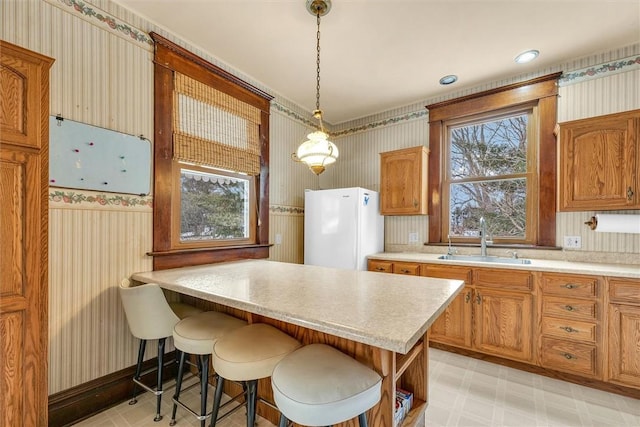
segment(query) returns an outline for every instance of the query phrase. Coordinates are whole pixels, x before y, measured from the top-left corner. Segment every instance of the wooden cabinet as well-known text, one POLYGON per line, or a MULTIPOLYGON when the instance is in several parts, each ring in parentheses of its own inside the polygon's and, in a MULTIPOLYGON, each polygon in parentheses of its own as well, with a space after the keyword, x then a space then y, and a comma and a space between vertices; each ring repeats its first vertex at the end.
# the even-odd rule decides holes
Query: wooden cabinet
POLYGON ((373 271, 400 272, 438 278, 465 280, 465 287, 432 325, 429 331, 429 341, 444 349, 469 354, 469 352, 499 357, 542 367, 550 375, 636 397, 640 384, 640 280, 621 278, 551 272, 533 272, 528 270, 425 263, 370 259, 368 268, 373 271))
POLYGON ((539 364, 544 367, 598 379, 603 378, 602 312, 602 281, 599 277, 580 275, 548 273, 543 273, 540 278, 541 300, 541 310, 539 364))
POLYGON ((609 279, 609 355, 609 381, 631 387, 640 388, 640 280, 622 279, 609 279))
POLYGON ((427 215, 427 170, 428 150, 424 145, 410 148, 381 153, 381 181, 380 190, 381 215, 427 215))
POLYGON ((47 426, 47 387, 48 299, 47 255, 48 201, 48 145, 49 69, 54 60, 0 40, 0 174, 0 272, 0 376, 0 426, 47 426))
POLYGON ((471 283, 471 269, 467 267, 448 267, 436 265, 423 265, 421 268, 421 275, 430 277, 463 280, 465 281, 465 287, 431 326, 430 331, 430 340, 436 342, 467 348, 471 348, 471 324, 472 306, 471 302, 473 289, 469 286, 471 283))
POLYGON ((640 175, 637 170, 640 165, 640 110, 626 112, 567 122, 560 124, 560 170, 559 207, 560 211, 578 211, 636 209, 640 208, 640 175))
POLYGON ((533 312, 533 299, 532 294, 533 278, 530 272, 524 271, 498 270, 492 269, 474 269, 473 322, 473 347, 478 351, 520 361, 531 361, 533 339, 532 326, 534 321, 533 312))
POLYGON ((533 277, 529 271, 519 271, 433 265, 422 265, 421 275, 432 277, 465 280, 466 287, 433 324, 430 331, 430 340, 436 342, 521 361, 531 361, 532 355, 534 307, 533 300, 533 277))

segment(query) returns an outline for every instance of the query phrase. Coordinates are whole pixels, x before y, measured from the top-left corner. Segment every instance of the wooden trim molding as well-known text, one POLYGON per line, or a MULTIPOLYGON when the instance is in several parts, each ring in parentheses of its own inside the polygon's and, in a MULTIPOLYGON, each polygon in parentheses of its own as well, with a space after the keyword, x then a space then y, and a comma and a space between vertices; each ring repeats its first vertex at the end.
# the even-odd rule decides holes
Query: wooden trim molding
POLYGON ((428 198, 429 226, 429 243, 440 243, 444 241, 442 230, 442 181, 444 172, 441 167, 443 146, 445 139, 446 121, 535 102, 538 108, 539 120, 539 127, 536 131, 539 135, 538 160, 538 204, 535 209, 538 217, 536 239, 535 243, 537 247, 552 247, 556 245, 556 205, 557 159, 556 140, 553 132, 557 119, 557 81, 563 73, 556 73, 455 99, 428 105, 430 126, 429 137, 429 148, 431 152, 429 159, 428 198))
MULTIPOLYGON (((58 427, 69 426, 77 422, 90 417, 108 408, 130 399, 133 391, 133 383, 132 379, 135 373, 135 365, 49 396, 48 410, 49 414, 49 427, 58 427)), ((165 368, 163 375, 166 381, 175 378, 177 371, 176 363, 169 363, 165 368)), ((155 384, 155 372, 142 376, 142 381, 146 384, 155 384)), ((157 357, 144 362, 143 371, 157 366, 157 357)), ((165 353, 165 361, 170 362, 175 361, 175 351, 165 353)), ((154 413, 149 412, 149 419, 153 419, 154 413)), ((163 398, 169 398, 170 394, 165 394, 163 398)))
POLYGON ((268 258, 269 216, 269 132, 270 102, 273 97, 248 83, 155 33, 149 33, 155 43, 154 68, 154 170, 153 251, 148 254, 154 257, 153 266, 154 270, 235 260, 246 258, 268 258), (245 246, 232 246, 204 248, 198 251, 179 250, 172 242, 172 235, 175 222, 173 205, 178 202, 174 184, 174 169, 179 166, 173 159, 173 98, 174 72, 179 72, 229 95, 260 110, 260 173, 256 177, 255 186, 257 190, 257 221, 255 242, 245 246))

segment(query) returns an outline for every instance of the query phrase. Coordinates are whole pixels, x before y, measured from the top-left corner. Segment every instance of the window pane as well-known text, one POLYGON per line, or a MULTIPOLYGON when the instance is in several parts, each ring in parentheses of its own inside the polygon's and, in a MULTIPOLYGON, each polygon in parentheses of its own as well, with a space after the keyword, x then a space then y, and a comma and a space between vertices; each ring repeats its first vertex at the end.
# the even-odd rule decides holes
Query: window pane
POLYGON ((521 114, 515 116, 484 122, 450 128, 450 169, 449 173, 452 180, 473 177, 491 177, 526 172, 527 148, 527 114, 521 114))
POLYGON ((485 217, 488 236, 497 237, 524 238, 526 221, 526 179, 521 179, 502 180, 455 184, 450 185, 450 233, 452 237, 479 237, 480 223, 480 217, 485 217))
POLYGON ((227 176, 184 169, 181 169, 181 224, 180 237, 181 241, 192 241, 238 239, 244 239, 249 237, 249 194, 250 184, 248 179, 231 178, 227 176))

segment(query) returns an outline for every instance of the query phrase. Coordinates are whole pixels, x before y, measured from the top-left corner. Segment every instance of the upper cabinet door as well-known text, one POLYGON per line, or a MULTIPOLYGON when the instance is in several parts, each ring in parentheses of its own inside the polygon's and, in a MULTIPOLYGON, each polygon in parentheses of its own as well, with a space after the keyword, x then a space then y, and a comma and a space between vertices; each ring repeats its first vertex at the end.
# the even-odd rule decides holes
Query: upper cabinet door
POLYGON ((26 53, 13 45, 5 43, 0 51, 0 99, 2 99, 2 106, 0 116, 0 131, 3 143, 10 143, 23 146, 38 148, 49 143, 43 140, 41 132, 42 126, 47 126, 49 105, 43 105, 44 100, 41 95, 42 86, 48 86, 48 72, 50 65, 49 58, 33 53, 26 53), (45 122, 40 122, 44 118, 45 122))
POLYGON ((427 170, 428 150, 424 145, 410 148, 381 153, 381 184, 380 188, 381 210, 381 215, 427 215, 427 170))
POLYGON ((615 114, 568 122, 560 124, 560 180, 559 207, 560 211, 579 211, 633 209, 640 207, 640 177, 638 173, 639 157, 640 109, 628 112, 615 114))

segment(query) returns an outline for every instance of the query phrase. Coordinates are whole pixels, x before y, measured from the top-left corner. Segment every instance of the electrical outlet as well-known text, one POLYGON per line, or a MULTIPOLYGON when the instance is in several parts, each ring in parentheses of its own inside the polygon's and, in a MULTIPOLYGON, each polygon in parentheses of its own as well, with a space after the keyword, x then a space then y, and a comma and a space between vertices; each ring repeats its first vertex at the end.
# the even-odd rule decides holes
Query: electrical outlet
POLYGON ((280 234, 276 234, 275 237, 275 244, 278 245, 282 244, 282 235, 280 234))
POLYGON ((564 248, 577 249, 581 248, 581 236, 564 236, 564 248))
POLYGON ((416 232, 410 232, 408 238, 408 242, 411 243, 418 243, 418 233, 416 232))

